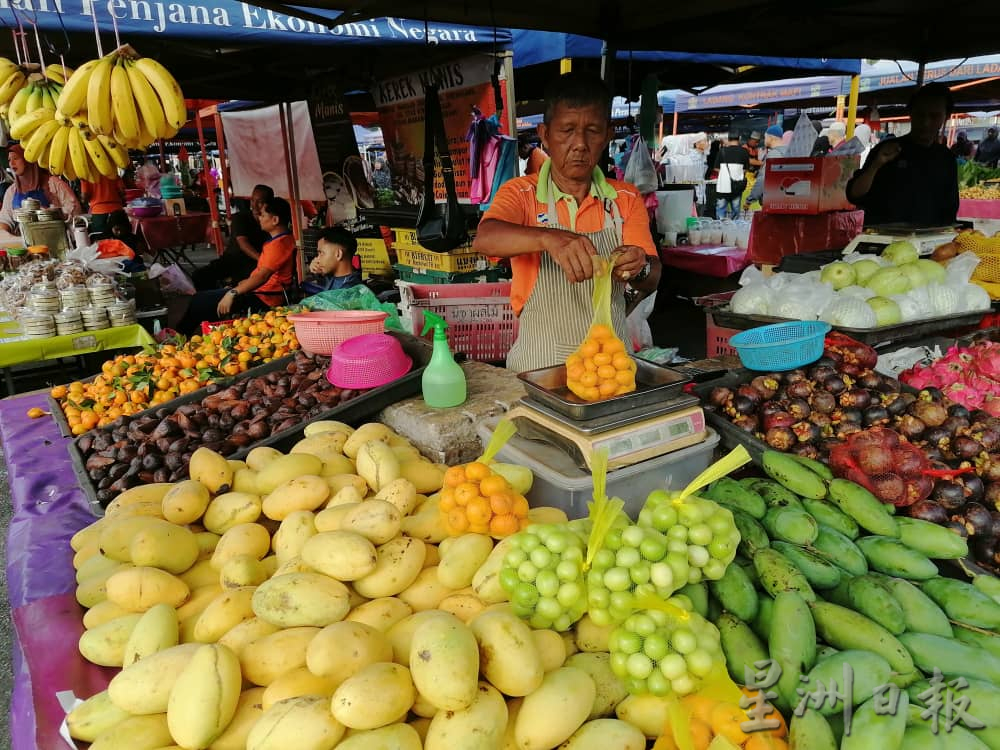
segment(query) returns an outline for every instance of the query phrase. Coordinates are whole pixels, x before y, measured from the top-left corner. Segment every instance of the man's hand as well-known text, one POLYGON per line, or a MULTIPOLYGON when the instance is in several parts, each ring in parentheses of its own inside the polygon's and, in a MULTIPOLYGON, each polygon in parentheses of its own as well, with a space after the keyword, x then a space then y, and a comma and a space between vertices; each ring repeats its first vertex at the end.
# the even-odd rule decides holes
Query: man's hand
POLYGON ((309 268, 310 273, 318 275, 322 274, 318 269, 319 257, 313 259, 310 263, 309 268))
POLYGON ((595 271, 593 258, 599 255, 590 240, 586 237, 569 232, 557 230, 546 230, 546 234, 545 243, 545 249, 562 269, 569 283, 578 283, 593 278, 595 271))
POLYGON ((232 307, 233 302, 236 296, 228 292, 220 300, 217 306, 217 312, 221 319, 228 315, 232 307))
POLYGON ((876 166, 881 167, 893 161, 899 157, 902 152, 902 145, 894 139, 885 142, 879 147, 875 155, 876 166))
POLYGON ((648 258, 642 248, 635 246, 622 246, 616 249, 614 256, 614 266, 613 277, 622 282, 626 282, 635 277, 644 268, 648 258))

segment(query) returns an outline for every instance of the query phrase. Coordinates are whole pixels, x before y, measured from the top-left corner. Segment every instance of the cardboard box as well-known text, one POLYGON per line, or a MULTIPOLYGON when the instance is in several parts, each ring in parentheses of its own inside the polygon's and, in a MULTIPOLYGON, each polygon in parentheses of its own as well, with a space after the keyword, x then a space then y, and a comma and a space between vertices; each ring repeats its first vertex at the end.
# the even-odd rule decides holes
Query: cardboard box
POLYGON ((764 161, 764 181, 763 209, 766 213, 810 215, 853 208, 846 196, 846 185, 860 165, 860 155, 844 156, 771 158, 764 161))
POLYGON ((164 207, 164 215, 169 216, 182 215, 186 214, 186 205, 184 199, 171 198, 173 199, 163 199, 164 207))
POLYGON ((748 252, 751 263, 777 265, 787 255, 843 248, 863 230, 864 213, 862 209, 800 216, 756 212, 753 216, 748 252))
POLYGON ((361 270, 364 278, 374 275, 379 276, 392 276, 392 268, 385 241, 381 239, 367 238, 357 238, 357 253, 361 260, 361 270))

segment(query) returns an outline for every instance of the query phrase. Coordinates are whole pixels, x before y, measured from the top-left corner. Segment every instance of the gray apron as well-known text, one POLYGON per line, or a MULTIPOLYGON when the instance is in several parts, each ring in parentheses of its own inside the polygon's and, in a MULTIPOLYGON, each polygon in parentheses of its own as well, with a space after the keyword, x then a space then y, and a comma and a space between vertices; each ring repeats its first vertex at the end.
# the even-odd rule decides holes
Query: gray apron
MULTIPOLYGON (((519 333, 506 361, 507 368, 519 372, 559 365, 580 346, 589 331, 593 315, 593 279, 574 284, 567 280, 562 269, 548 253, 541 251, 539 273, 534 287, 519 316, 519 333)), ((598 232, 578 234, 589 239, 601 257, 608 259, 623 242, 623 221, 615 200, 603 199, 605 204, 604 228, 598 232)), ((612 287, 611 312, 614 330, 619 338, 628 345, 624 283, 614 279, 612 287)), ((573 229, 558 224, 554 186, 549 179, 547 223, 539 222, 539 226, 568 231, 573 229)))

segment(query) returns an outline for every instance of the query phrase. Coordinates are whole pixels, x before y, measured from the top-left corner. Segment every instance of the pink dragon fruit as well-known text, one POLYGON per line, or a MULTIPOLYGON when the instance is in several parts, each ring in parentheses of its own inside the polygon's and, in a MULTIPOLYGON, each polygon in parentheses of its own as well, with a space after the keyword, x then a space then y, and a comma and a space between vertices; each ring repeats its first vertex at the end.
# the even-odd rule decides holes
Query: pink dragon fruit
POLYGON ((974 363, 974 368, 980 375, 995 381, 1000 381, 1000 345, 989 341, 980 341, 974 343, 970 350, 974 363))
POLYGON ((1000 417, 1000 397, 991 395, 987 396, 981 408, 993 417, 1000 417))
POLYGON ((942 389, 943 395, 948 399, 969 409, 980 408, 984 400, 984 394, 976 390, 968 384, 960 381, 952 384, 942 389))

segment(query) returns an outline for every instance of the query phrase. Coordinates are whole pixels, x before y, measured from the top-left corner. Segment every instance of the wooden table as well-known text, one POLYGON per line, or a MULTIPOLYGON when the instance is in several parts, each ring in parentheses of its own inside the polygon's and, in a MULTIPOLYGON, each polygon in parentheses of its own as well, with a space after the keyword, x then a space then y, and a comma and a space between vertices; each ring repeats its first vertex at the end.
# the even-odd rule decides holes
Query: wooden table
POLYGON ((132 216, 133 230, 143 241, 156 261, 166 265, 183 261, 192 269, 195 265, 185 253, 186 248, 209 241, 210 221, 210 214, 203 212, 189 212, 178 216, 160 216, 143 218, 132 216))

